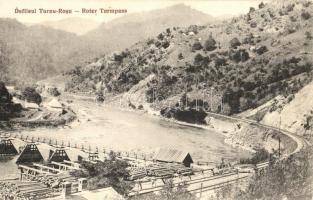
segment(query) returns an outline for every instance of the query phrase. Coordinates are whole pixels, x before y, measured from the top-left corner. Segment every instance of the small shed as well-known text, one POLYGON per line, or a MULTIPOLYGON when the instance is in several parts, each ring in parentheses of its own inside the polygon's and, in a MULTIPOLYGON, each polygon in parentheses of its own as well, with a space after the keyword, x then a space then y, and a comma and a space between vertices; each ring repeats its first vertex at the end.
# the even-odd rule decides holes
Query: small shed
POLYGON ((191 155, 187 152, 175 149, 169 149, 161 148, 156 155, 155 154, 154 160, 164 162, 178 163, 182 164, 187 167, 190 167, 191 163, 193 163, 193 161, 191 155))

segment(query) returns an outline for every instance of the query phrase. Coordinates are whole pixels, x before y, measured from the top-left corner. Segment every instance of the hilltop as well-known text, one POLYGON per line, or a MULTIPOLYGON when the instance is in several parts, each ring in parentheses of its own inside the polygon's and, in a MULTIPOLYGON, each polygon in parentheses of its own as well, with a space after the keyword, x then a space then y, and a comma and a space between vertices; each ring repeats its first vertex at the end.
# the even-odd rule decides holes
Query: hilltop
POLYGON ((94 48, 98 48, 102 50, 101 48, 105 47, 106 52, 114 50, 122 50, 141 40, 156 36, 160 32, 170 27, 178 26, 183 27, 191 25, 203 25, 214 21, 214 18, 183 4, 178 4, 166 8, 149 11, 138 13, 134 13, 123 16, 106 23, 102 23, 97 29, 92 30, 82 37, 85 38, 89 41, 94 48))
POLYGON ((239 113, 250 108, 255 108, 272 99, 278 95, 282 95, 292 100, 293 95, 312 80, 312 38, 313 6, 311 1, 274 1, 268 4, 261 3, 258 8, 251 8, 247 14, 222 22, 217 22, 204 26, 193 25, 186 28, 174 26, 166 29, 155 37, 139 42, 127 49, 102 57, 95 62, 83 67, 77 68, 65 74, 71 76, 65 89, 72 92, 103 92, 115 95, 120 94, 129 96, 128 101, 136 107, 140 107, 138 101, 158 110, 163 110, 163 113, 174 112, 175 109, 203 107, 214 112, 229 114, 239 113), (131 101, 132 96, 138 100, 131 101))
MULTIPOLYGON (((38 24, 27 26, 13 19, 0 18, 0 47, 1 51, 0 58, 0 78, 7 82, 23 84, 31 84, 35 82, 61 73, 79 66, 83 66, 96 60, 106 54, 116 50, 127 48, 140 40, 153 36, 165 28, 175 25, 180 26, 184 26, 194 24, 204 24, 210 22, 211 17, 200 12, 183 5, 178 5, 159 10, 137 14, 132 14, 126 15, 107 23, 102 24, 97 28, 83 35, 78 35, 66 31, 73 31, 77 24, 87 24, 90 22, 84 22, 72 18, 54 23, 46 22, 43 24, 38 24), (66 26, 70 30, 64 31, 66 26)), ((79 30, 88 30, 87 25, 82 25, 79 30)))
POLYGON ((100 24, 96 21, 90 19, 86 19, 77 17, 70 17, 72 18, 61 19, 63 20, 51 21, 46 21, 39 23, 41 24, 48 27, 55 29, 62 30, 68 32, 75 33, 78 35, 82 35, 92 30, 97 28, 99 25, 100 24))

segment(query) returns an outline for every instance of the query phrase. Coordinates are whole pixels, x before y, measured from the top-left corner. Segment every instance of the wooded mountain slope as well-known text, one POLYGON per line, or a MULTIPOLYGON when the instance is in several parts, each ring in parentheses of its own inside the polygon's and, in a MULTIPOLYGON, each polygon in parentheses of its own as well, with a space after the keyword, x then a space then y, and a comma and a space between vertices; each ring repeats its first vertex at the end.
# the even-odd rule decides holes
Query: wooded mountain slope
POLYGON ((287 96, 296 92, 312 80, 312 38, 313 6, 311 1, 298 0, 294 1, 277 1, 267 4, 260 3, 259 8, 251 8, 249 13, 232 19, 226 22, 213 23, 207 26, 191 26, 187 28, 172 27, 165 30, 154 38, 142 41, 128 49, 103 57, 91 64, 71 71, 66 74, 72 76, 67 86, 68 91, 86 91, 91 92, 103 91, 117 94, 125 92, 150 75, 154 74, 153 78, 147 82, 147 87, 144 98, 149 102, 154 101, 161 103, 175 97, 183 100, 188 107, 193 107, 197 104, 217 112, 222 112, 226 114, 237 113, 247 109, 256 107, 280 94, 287 96))
POLYGON ((25 83, 34 83, 39 80, 47 78, 61 73, 62 71, 71 69, 77 66, 82 66, 91 62, 109 52, 126 48, 140 40, 156 35, 165 28, 175 25, 180 26, 186 26, 192 24, 204 24, 213 19, 207 15, 183 5, 178 5, 163 9, 137 14, 126 15, 110 22, 102 24, 100 27, 84 35, 78 36, 76 34, 54 29, 39 24, 28 27, 17 21, 12 19, 0 18, 0 73, 1 79, 7 82, 9 81, 21 84, 25 83))

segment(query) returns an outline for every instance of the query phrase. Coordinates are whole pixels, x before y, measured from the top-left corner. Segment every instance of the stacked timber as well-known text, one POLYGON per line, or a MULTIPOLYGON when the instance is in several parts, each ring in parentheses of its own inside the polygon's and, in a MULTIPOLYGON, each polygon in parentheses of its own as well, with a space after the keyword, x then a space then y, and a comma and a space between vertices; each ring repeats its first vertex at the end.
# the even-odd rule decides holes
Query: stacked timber
POLYGON ((0 182, 0 198, 3 199, 24 200, 31 200, 47 198, 53 196, 54 196, 53 191, 49 188, 42 184, 35 182, 29 182, 16 181, 12 182, 0 182))
POLYGON ((131 168, 129 171, 129 175, 128 179, 131 180, 135 180, 143 178, 147 175, 147 173, 145 169, 146 168, 131 168))
POLYGON ((176 176, 181 175, 185 176, 186 175, 192 175, 193 173, 192 169, 184 166, 184 165, 172 163, 155 163, 153 164, 148 166, 147 169, 147 174, 151 176, 160 177, 164 178, 176 176))

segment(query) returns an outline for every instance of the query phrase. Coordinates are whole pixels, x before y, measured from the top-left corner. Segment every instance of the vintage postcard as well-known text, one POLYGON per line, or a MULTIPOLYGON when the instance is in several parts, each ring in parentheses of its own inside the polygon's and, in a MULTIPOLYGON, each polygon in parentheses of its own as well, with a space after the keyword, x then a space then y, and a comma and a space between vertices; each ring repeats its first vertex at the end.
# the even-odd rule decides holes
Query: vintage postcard
POLYGON ((313 200, 313 65, 313 0, 83 0, 0 0, 0 200, 188 200, 313 200))

